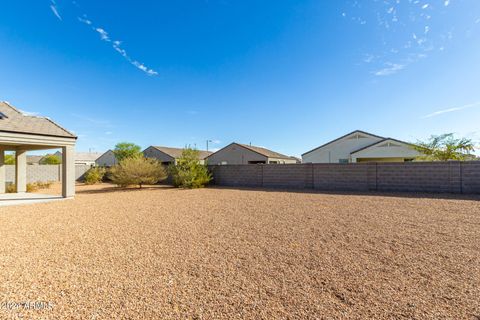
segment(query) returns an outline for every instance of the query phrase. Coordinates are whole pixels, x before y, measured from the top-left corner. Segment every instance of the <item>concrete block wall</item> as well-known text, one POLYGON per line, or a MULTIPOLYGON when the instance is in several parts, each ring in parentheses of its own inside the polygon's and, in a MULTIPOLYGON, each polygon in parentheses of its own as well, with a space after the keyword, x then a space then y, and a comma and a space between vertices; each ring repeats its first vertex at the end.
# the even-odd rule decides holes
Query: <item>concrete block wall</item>
POLYGON ((416 162, 394 163, 363 163, 341 164, 302 164, 280 165, 235 165, 209 166, 214 178, 213 183, 219 185, 232 186, 280 188, 311 189, 339 191, 395 191, 418 192, 455 193, 480 193, 480 161, 464 162, 453 162, 416 162))
POLYGON ((353 164, 355 165, 345 164, 310 164, 313 168, 313 180, 314 189, 323 190, 333 190, 356 191, 368 191, 372 189, 370 178, 370 170, 374 170, 374 167, 367 163, 353 164))
MULTIPOLYGON (((27 183, 54 181, 61 181, 62 175, 62 165, 27 165, 27 183)), ((13 183, 15 180, 15 165, 6 165, 6 183, 13 183)), ((89 165, 75 165, 75 176, 76 180, 82 179, 83 175, 90 167, 89 165)))
POLYGON ((480 161, 471 162, 463 163, 460 168, 462 185, 461 188, 462 193, 480 193, 480 161))

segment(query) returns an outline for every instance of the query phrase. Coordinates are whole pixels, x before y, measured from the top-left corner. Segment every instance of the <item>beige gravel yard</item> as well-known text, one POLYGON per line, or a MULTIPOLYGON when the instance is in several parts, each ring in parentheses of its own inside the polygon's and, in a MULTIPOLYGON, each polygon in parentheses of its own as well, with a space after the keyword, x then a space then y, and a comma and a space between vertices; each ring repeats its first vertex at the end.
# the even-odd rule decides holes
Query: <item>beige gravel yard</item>
POLYGON ((139 319, 430 319, 480 319, 480 197, 456 197, 442 196, 325 194, 263 190, 258 191, 215 188, 188 190, 161 188, 119 191, 108 185, 95 186, 78 186, 76 199, 52 203, 0 208, 0 319, 139 319), (16 303, 47 301, 27 310, 16 303))

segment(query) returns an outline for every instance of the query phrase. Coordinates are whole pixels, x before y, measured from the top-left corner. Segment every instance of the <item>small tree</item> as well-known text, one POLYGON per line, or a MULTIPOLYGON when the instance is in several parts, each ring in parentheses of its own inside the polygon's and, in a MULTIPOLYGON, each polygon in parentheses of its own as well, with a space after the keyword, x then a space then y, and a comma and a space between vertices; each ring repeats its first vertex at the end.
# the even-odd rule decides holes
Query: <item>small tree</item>
POLYGON ((7 165, 14 165, 16 161, 15 160, 15 155, 11 154, 6 154, 5 156, 4 163, 7 165))
POLYGON ((455 138, 453 132, 436 136, 432 135, 427 141, 418 141, 414 148, 422 154, 418 159, 434 161, 460 160, 459 161, 471 160, 476 157, 470 153, 475 152, 474 145, 471 139, 463 138, 455 138))
POLYGON ((187 148, 182 151, 181 157, 177 159, 177 164, 169 166, 169 171, 173 177, 173 181, 175 186, 179 187, 188 188, 199 188, 204 186, 209 183, 212 178, 205 165, 200 164, 199 155, 199 151, 189 148, 187 148))
POLYGON ((85 180, 85 184, 96 184, 102 182, 106 172, 105 168, 99 167, 93 167, 88 170, 85 174, 84 178, 85 180))
POLYGON ((133 185, 138 185, 141 189, 144 184, 152 185, 162 180, 166 179, 167 176, 165 170, 157 160, 136 156, 124 158, 118 165, 113 166, 110 170, 110 177, 111 181, 121 187, 125 187, 133 185))
POLYGON ((120 162, 125 159, 128 158, 134 157, 138 157, 142 156, 141 149, 141 147, 133 143, 125 142, 121 142, 117 144, 116 144, 115 148, 113 151, 118 162, 120 162))
POLYGON ((52 165, 61 164, 61 160, 58 156, 53 154, 50 154, 45 156, 40 160, 40 164, 48 165, 52 165))

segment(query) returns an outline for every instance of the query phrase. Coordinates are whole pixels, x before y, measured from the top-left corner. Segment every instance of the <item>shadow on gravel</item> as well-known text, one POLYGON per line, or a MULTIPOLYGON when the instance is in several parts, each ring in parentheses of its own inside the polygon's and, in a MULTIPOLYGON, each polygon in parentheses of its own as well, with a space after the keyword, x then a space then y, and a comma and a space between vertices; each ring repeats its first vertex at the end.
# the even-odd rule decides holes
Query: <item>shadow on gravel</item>
POLYGON ((136 187, 132 187, 124 188, 111 185, 112 186, 106 186, 101 188, 95 189, 82 190, 77 188, 76 193, 77 194, 99 194, 106 193, 127 192, 135 192, 149 190, 156 190, 175 189, 173 188, 175 187, 166 185, 144 186, 142 188, 136 187))
POLYGON ((223 189, 240 190, 251 191, 274 192, 285 192, 292 193, 313 194, 336 195, 366 196, 380 197, 410 198, 444 199, 449 200, 457 200, 480 201, 480 194, 465 194, 443 193, 412 192, 389 192, 371 191, 367 192, 357 191, 339 191, 308 189, 282 188, 264 188, 252 187, 230 186, 220 186, 212 185, 207 188, 214 189, 223 189))

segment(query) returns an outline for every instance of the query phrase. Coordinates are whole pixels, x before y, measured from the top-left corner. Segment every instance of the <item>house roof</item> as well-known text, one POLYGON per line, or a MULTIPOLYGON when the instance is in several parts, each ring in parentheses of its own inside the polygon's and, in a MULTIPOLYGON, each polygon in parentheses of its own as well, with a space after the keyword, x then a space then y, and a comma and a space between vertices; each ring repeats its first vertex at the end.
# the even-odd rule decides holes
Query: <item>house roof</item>
MULTIPOLYGON (((176 159, 180 158, 184 149, 185 148, 177 148, 158 146, 150 146, 170 156, 175 159, 176 159)), ((203 160, 213 153, 209 151, 199 150, 199 160, 203 160)))
POLYGON ((217 153, 222 150, 233 144, 237 145, 254 152, 259 154, 268 158, 289 159, 291 160, 291 157, 271 150, 261 147, 253 146, 234 142, 217 151, 215 153, 217 153))
POLYGON ((92 152, 76 152, 75 155, 75 161, 94 161, 100 157, 104 153, 92 152))
POLYGON ((39 155, 27 155, 27 163, 40 163, 40 162, 44 157, 45 156, 39 155))
POLYGON ((387 139, 384 137, 380 136, 366 132, 366 131, 359 130, 355 130, 342 136, 326 143, 322 145, 304 153, 301 155, 303 156, 316 150, 324 147, 330 144, 340 140, 348 136, 356 133, 360 133, 374 137, 381 139, 387 139))
POLYGON ((351 152, 350 154, 353 154, 369 148, 384 142, 389 141, 393 141, 404 144, 412 146, 414 146, 413 144, 403 141, 391 138, 385 138, 381 140, 373 143, 351 152))
POLYGON ((235 143, 236 144, 241 146, 245 148, 270 158, 289 159, 291 159, 291 157, 274 151, 261 147, 253 146, 245 144, 235 143))
POLYGON ((77 138, 76 136, 48 118, 44 117, 26 115, 8 103, 0 101, 0 113, 4 115, 0 119, 0 131, 7 132, 39 135, 72 138, 77 138))

